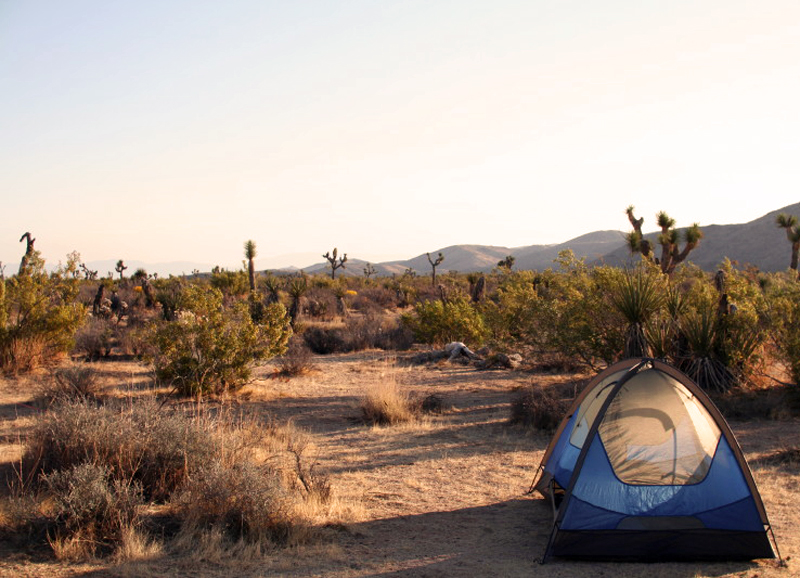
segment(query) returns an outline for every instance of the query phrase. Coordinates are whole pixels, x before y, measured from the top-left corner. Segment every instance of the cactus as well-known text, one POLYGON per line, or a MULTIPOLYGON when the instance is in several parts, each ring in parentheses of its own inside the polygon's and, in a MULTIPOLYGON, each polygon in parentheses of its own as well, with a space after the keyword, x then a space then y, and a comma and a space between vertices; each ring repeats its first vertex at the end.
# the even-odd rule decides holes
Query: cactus
POLYGON ((331 278, 335 280, 335 273, 337 269, 342 268, 346 268, 345 264, 347 260, 347 254, 345 253, 342 257, 337 259, 338 255, 338 249, 334 248, 331 256, 330 252, 326 252, 323 256, 329 263, 331 268, 331 278))

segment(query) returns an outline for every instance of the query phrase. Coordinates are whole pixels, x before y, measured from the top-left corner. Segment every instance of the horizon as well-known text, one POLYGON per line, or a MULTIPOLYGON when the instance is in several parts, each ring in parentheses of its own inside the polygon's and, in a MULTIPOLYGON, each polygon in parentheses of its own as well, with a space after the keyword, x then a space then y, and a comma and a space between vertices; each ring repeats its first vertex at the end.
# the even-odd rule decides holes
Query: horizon
POLYGON ((754 6, 745 0, 647 5, 629 0, 592 4, 503 1, 490 5, 475 0, 384 3, 344 0, 335 4, 187 1, 114 5, 96 0, 45 5, 13 0, 0 5, 0 126, 0 189, 4 234, 0 240, 0 259, 13 267, 25 250, 18 237, 29 230, 48 263, 54 264, 76 249, 86 262, 119 259, 155 263, 178 261, 239 266, 247 238, 256 241, 260 260, 294 254, 321 254, 335 247, 356 259, 362 249, 377 262, 407 259, 461 242, 512 248, 563 242, 596 230, 629 230, 623 209, 632 203, 650 231, 657 211, 666 210, 680 226, 743 223, 795 202, 800 184, 800 48, 800 3, 773 0, 754 6))

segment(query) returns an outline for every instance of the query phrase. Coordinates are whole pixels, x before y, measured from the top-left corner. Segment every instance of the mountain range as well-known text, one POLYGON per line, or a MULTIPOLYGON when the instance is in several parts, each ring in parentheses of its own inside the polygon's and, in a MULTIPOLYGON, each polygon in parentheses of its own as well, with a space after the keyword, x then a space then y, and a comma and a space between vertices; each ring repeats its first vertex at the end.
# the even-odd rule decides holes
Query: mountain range
MULTIPOLYGON (((509 256, 515 257, 514 268, 520 270, 543 270, 554 266, 553 262, 562 250, 568 249, 591 264, 605 263, 610 265, 621 266, 633 263, 639 257, 631 255, 625 239, 626 231, 603 230, 588 233, 562 243, 545 245, 533 245, 513 248, 496 246, 462 244, 445 247, 431 252, 432 259, 441 253, 444 258, 437 271, 487 272, 496 267, 499 261, 509 256)), ((701 225, 703 237, 696 249, 690 253, 688 260, 705 270, 714 271, 726 257, 742 266, 751 265, 766 273, 787 269, 792 250, 784 231, 775 225, 777 214, 786 213, 800 217, 800 202, 771 212, 747 223, 722 225, 701 225)), ((189 274, 194 271, 209 272, 213 266, 204 263, 178 262, 150 264, 138 261, 126 261, 128 276, 140 267, 163 276, 170 274, 189 274)), ((425 253, 409 259, 372 263, 377 275, 401 274, 409 269, 421 274, 428 274, 432 268, 425 253)), ((337 270, 337 275, 362 276, 368 261, 349 257, 344 269, 337 270)), ((269 270, 281 273, 295 272, 297 268, 274 269, 276 257, 255 261, 257 271, 269 270)), ((90 262, 87 266, 103 275, 108 271, 114 271, 115 260, 90 262)), ((326 261, 302 269, 309 274, 327 272, 330 268, 326 261)), ((658 231, 644 235, 657 246, 658 231)))
MULTIPOLYGON (((570 249, 578 257, 591 264, 628 265, 640 258, 631 254, 623 231, 604 230, 589 233, 559 244, 526 246, 513 248, 498 246, 474 245, 453 245, 430 253, 434 260, 439 253, 445 256, 437 271, 487 272, 496 267, 499 261, 508 256, 514 256, 514 268, 521 270, 542 270, 553 267, 554 260, 562 250, 570 249)), ((784 231, 776 226, 776 216, 782 212, 800 217, 800 202, 768 213, 748 223, 723 225, 702 225, 703 237, 697 248, 690 253, 688 260, 705 270, 714 271, 726 257, 742 266, 752 265, 765 272, 785 270, 790 264, 791 248, 784 231)), ((401 274, 408 269, 421 273, 430 273, 431 267, 426 254, 422 254, 411 259, 372 264, 379 275, 401 274)), ((344 271, 345 275, 362 275, 367 262, 349 258, 344 271)), ((303 269, 310 274, 329 271, 328 263, 320 263, 303 269)), ((644 234, 656 247, 659 231, 644 234)))

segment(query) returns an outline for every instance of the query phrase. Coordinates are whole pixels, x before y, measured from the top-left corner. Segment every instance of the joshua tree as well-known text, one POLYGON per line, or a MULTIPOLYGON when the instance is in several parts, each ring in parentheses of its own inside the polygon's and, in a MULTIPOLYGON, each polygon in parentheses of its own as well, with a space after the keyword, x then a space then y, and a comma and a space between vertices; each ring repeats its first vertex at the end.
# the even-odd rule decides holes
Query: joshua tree
POLYGON ((328 252, 322 256, 329 262, 331 269, 331 278, 335 280, 335 271, 340 268, 346 268, 345 264, 347 260, 347 254, 345 253, 342 257, 337 259, 338 253, 338 249, 334 247, 332 255, 328 252))
POLYGON ((377 271, 374 266, 369 263, 367 263, 363 270, 364 274, 367 279, 369 279, 371 275, 375 274, 377 271))
POLYGON ((97 278, 98 274, 98 270, 90 270, 84 263, 80 263, 80 267, 84 274, 84 280, 93 280, 97 278))
POLYGON ((432 259, 430 253, 427 253, 427 258, 432 268, 432 284, 435 288, 436 284, 436 268, 441 264, 444 259, 444 257, 440 251, 436 259, 432 259))
POLYGON ((796 271, 798 270, 798 257, 800 253, 800 228, 797 217, 783 213, 776 217, 776 223, 779 228, 785 229, 787 237, 792 246, 792 250, 790 268, 796 271))
POLYGON ((19 243, 26 239, 26 250, 20 262, 19 273, 21 275, 27 272, 29 262, 33 258, 35 251, 34 246, 35 238, 33 238, 29 232, 25 232, 20 238, 19 243))
POLYGON ((256 291, 255 271, 254 266, 254 259, 257 255, 256 244, 253 240, 247 240, 244 244, 244 248, 245 256, 248 261, 248 276, 250 289, 251 293, 256 291))
POLYGON ((497 263, 497 267, 503 270, 510 271, 515 263, 515 256, 509 255, 497 263))
POLYGON ((124 263, 122 259, 120 259, 116 264, 115 269, 117 273, 119 273, 120 279, 121 281, 124 277, 124 272, 128 267, 124 265, 124 263))
POLYGON ((660 211, 657 215, 657 222, 662 231, 657 240, 662 248, 660 260, 654 257, 653 247, 649 240, 643 237, 642 230, 643 218, 636 219, 633 212, 635 208, 631 205, 625 211, 634 230, 629 233, 627 238, 631 251, 635 253, 641 253, 644 258, 651 259, 660 265, 661 271, 670 276, 677 266, 687 258, 690 252, 696 248, 703 234, 697 222, 684 231, 683 236, 685 243, 683 250, 679 247, 681 236, 679 232, 675 227, 675 220, 668 216, 666 212, 660 211))
POLYGON ((642 226, 644 222, 644 217, 636 219, 633 212, 635 208, 633 205, 629 205, 625 212, 634 230, 627 235, 627 240, 632 253, 639 253, 645 258, 651 258, 652 246, 649 240, 644 239, 642 231, 642 226))

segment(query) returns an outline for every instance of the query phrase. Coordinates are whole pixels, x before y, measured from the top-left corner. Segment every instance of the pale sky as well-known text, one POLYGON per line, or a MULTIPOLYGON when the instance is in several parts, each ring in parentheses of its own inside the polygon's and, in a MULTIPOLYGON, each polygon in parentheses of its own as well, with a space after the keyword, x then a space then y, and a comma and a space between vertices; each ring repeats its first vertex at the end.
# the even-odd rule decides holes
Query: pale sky
POLYGON ((246 239, 256 240, 260 258, 293 253, 324 253, 335 246, 352 257, 374 260, 408 258, 453 244, 524 245, 561 242, 597 229, 629 229, 623 210, 633 203, 652 231, 655 213, 663 208, 682 225, 745 222, 800 199, 800 3, 796 0, 691 0, 356 1, 178 0, 121 2, 108 0, 0 0, 0 257, 12 273, 24 249, 18 236, 30 230, 49 263, 77 249, 85 260, 120 259, 159 262, 182 260, 238 266, 246 239))

